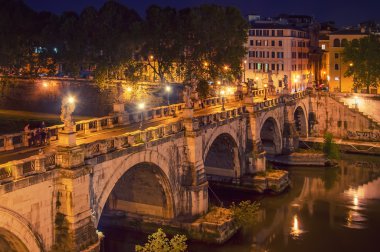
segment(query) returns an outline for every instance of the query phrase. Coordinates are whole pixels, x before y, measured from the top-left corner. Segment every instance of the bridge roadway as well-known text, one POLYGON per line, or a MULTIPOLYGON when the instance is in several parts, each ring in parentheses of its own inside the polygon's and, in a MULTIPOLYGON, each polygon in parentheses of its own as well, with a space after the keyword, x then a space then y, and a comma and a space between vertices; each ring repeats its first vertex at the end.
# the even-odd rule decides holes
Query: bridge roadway
MULTIPOLYGON (((138 122, 136 123, 132 123, 121 127, 117 127, 96 132, 89 134, 79 134, 77 137, 77 145, 83 144, 116 136, 135 131, 139 129, 140 123, 138 122)), ((0 153, 0 165, 8 162, 27 158, 38 154, 40 149, 47 153, 52 150, 58 145, 58 141, 52 141, 51 144, 39 147, 26 148, 9 151, 0 153)), ((176 117, 168 117, 152 119, 143 122, 143 129, 160 125, 166 123, 174 122, 180 120, 181 116, 176 117)), ((199 116, 221 112, 222 107, 221 105, 218 105, 194 111, 194 117, 199 116)), ((225 104, 225 109, 233 108, 237 106, 241 105, 241 101, 236 102, 230 102, 225 104)))

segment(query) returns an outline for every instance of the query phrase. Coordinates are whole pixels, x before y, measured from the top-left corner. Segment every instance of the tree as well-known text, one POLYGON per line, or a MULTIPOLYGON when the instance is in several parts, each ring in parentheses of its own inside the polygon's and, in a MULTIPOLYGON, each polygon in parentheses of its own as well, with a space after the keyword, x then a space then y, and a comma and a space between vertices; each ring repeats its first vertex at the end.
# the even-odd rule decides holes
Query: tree
POLYGON ((145 246, 137 245, 135 247, 135 251, 138 252, 158 252, 156 251, 165 252, 182 252, 186 251, 187 247, 186 242, 187 239, 185 235, 176 235, 171 239, 169 240, 166 235, 160 227, 158 231, 148 236, 148 242, 143 245, 145 246))
POLYGON ((349 77, 353 76, 354 82, 354 88, 361 88, 365 87, 368 94, 370 87, 378 87, 380 80, 380 41, 379 36, 371 35, 370 36, 348 42, 344 49, 343 56, 343 61, 349 64, 350 66, 344 74, 345 77, 349 77))
POLYGON ((196 91, 198 92, 200 98, 203 99, 207 98, 210 89, 209 84, 206 80, 202 79, 198 81, 197 87, 196 91))
POLYGON ((178 18, 176 9, 168 7, 163 8, 153 5, 148 8, 146 12, 146 18, 144 26, 145 36, 144 40, 143 55, 147 61, 147 65, 159 76, 161 83, 165 83, 165 75, 171 75, 172 70, 178 61, 181 49, 181 44, 179 41, 178 18))
POLYGON ((241 74, 241 62, 246 53, 245 43, 247 38, 248 23, 237 9, 232 7, 226 7, 215 5, 202 5, 199 7, 183 9, 179 12, 181 39, 183 50, 182 61, 185 67, 185 75, 187 80, 192 79, 221 80, 222 78, 230 80, 234 78, 238 78, 241 74))

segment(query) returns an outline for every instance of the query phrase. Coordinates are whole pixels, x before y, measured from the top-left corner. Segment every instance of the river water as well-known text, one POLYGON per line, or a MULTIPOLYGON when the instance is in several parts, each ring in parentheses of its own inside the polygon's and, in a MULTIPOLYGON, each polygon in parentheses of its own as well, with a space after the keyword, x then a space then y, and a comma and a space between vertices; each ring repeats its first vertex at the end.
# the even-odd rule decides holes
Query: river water
MULTIPOLYGON (((288 167, 292 183, 291 188, 279 195, 262 195, 223 190, 215 188, 216 194, 227 204, 244 200, 258 201, 260 205, 258 223, 252 227, 238 233, 227 243, 220 246, 189 242, 189 251, 223 252, 250 251, 271 251, 275 252, 316 251, 330 252, 347 251, 379 251, 378 246, 380 223, 380 157, 352 155, 344 155, 337 168, 297 167, 288 167)), ((144 244, 147 235, 134 232, 116 229, 104 229, 105 239, 102 250, 107 252, 128 251, 134 251, 134 244, 144 244)))

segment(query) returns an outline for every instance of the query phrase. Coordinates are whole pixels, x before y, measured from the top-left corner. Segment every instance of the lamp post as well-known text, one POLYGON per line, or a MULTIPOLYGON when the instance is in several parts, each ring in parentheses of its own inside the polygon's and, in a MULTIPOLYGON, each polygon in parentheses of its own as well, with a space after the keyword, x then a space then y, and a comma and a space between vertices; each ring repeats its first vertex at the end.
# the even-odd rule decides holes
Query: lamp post
POLYGON ((141 119, 139 129, 142 130, 143 128, 144 112, 145 104, 142 102, 138 104, 138 108, 141 112, 141 119))
POLYGON ((168 84, 165 88, 165 90, 167 94, 167 99, 168 107, 170 105, 170 101, 169 97, 171 90, 171 88, 168 84))
POLYGON ((264 95, 265 93, 264 101, 268 100, 267 99, 267 85, 265 82, 264 87, 264 95))
POLYGON ((220 93, 222 101, 222 111, 225 111, 224 100, 225 91, 223 90, 221 90, 220 93))

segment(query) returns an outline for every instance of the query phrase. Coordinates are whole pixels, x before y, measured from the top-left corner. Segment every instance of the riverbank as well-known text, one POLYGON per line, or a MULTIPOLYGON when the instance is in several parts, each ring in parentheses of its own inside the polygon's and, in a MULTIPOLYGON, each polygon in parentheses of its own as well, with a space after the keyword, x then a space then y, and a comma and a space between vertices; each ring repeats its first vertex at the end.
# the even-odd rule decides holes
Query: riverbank
MULTIPOLYGON (((341 152, 343 152, 355 154, 364 154, 380 156, 380 142, 373 142, 355 141, 340 139, 334 139, 334 143, 338 145, 341 152)), ((324 139, 322 138, 313 137, 310 137, 306 138, 301 138, 299 142, 301 148, 312 149, 318 149, 323 143, 324 139)))

